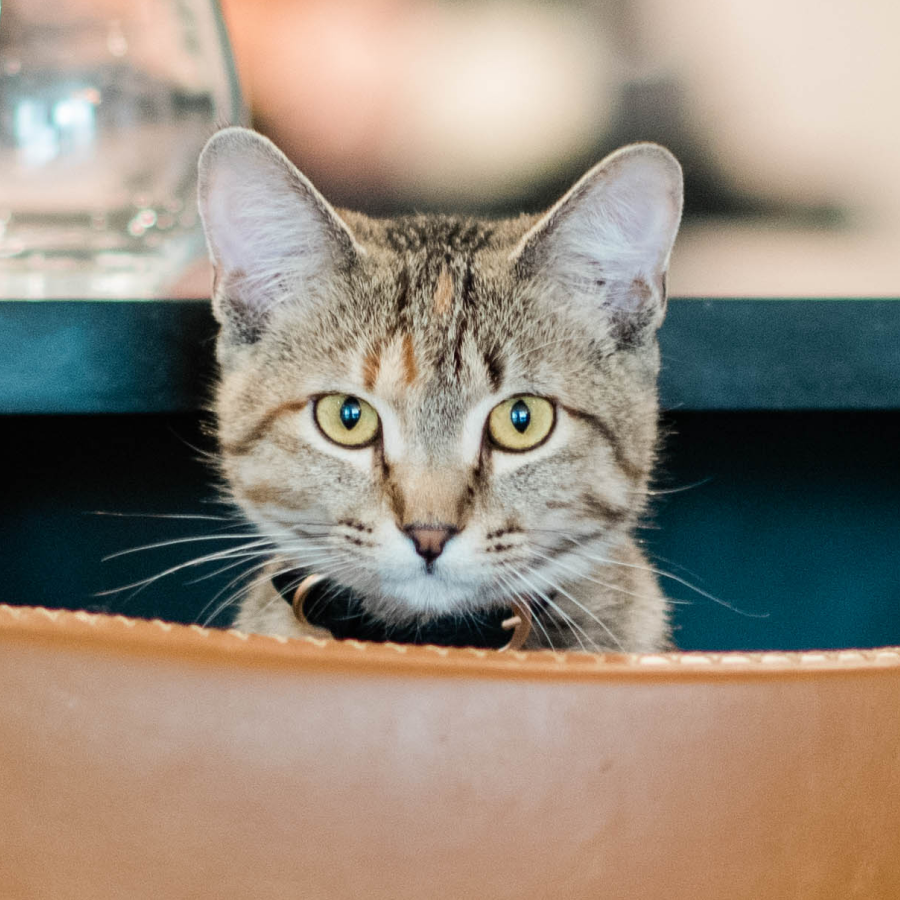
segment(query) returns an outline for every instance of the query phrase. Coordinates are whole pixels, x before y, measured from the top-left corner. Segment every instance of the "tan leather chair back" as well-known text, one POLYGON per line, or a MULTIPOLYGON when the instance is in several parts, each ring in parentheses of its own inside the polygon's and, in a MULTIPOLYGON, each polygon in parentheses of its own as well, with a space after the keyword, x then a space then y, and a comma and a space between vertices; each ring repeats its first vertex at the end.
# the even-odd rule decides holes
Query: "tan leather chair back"
POLYGON ((473 651, 305 640, 293 641, 102 616, 0 606, 0 897, 21 900, 357 898, 395 900, 438 898, 742 900, 900 898, 900 650, 783 654, 684 654, 640 656, 473 651))

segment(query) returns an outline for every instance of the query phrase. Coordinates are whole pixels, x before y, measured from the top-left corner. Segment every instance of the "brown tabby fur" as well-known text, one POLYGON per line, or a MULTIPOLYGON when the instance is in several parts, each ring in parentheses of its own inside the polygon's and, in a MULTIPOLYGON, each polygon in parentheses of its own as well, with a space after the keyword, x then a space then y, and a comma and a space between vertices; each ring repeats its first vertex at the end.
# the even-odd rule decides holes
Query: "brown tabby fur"
POLYGON ((598 165, 546 216, 493 221, 447 216, 414 216, 382 221, 344 210, 338 214, 269 142, 243 129, 228 129, 213 138, 201 158, 200 203, 217 278, 213 307, 222 326, 218 349, 221 371, 216 402, 223 471, 233 497, 258 528, 271 562, 241 603, 235 624, 240 629, 291 636, 304 631, 266 578, 273 570, 303 565, 357 591, 373 614, 392 622, 508 604, 513 596, 537 603, 539 613, 528 645, 651 652, 669 644, 668 605, 632 533, 645 507, 657 438, 657 328, 665 311, 664 274, 681 207, 680 171, 669 153, 651 144, 627 148, 598 165), (509 453, 492 446, 484 427, 491 408, 517 393, 549 398, 556 407, 556 425, 548 440, 532 451, 509 453), (373 447, 352 450, 331 443, 314 424, 315 397, 338 391, 368 400, 381 415, 383 434, 373 447), (654 227, 655 206, 668 204, 663 234, 646 259, 620 266, 607 264, 608 248, 589 249, 599 216, 617 220, 640 202, 650 208, 637 230, 654 227), (402 529, 410 525, 451 525, 456 531, 430 573, 402 529), (643 166, 659 186, 649 201, 641 201, 632 169, 643 166))

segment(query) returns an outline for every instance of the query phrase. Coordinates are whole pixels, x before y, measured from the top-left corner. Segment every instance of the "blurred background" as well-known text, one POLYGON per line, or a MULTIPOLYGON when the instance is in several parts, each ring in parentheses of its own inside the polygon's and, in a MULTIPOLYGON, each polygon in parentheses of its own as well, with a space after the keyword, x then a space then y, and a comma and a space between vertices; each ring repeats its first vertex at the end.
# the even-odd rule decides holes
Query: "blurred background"
POLYGON ((675 151, 685 168, 687 208, 669 285, 674 296, 891 296, 900 293, 900 116, 895 96, 900 82, 900 5, 894 0, 841 3, 830 0, 345 0, 221 0, 240 79, 239 91, 216 2, 206 0, 4 0, 0 20, 0 297, 94 296, 201 296, 208 288, 206 271, 186 278, 190 261, 203 258, 192 197, 196 153, 217 125, 248 120, 275 140, 333 202, 377 214, 452 209, 493 215, 544 208, 601 156, 631 140, 657 140, 675 151), (77 280, 78 254, 110 277, 77 280), (24 276, 59 271, 68 279, 56 285, 24 276))
POLYGON ((413 0, 222 0, 245 94, 256 126, 278 143, 334 202, 378 213, 459 208, 492 214, 545 207, 591 164, 624 142, 650 139, 667 145, 681 160, 686 174, 686 216, 669 282, 673 296, 883 296, 900 294, 900 108, 895 97, 900 86, 900 5, 893 0, 852 3, 791 0, 413 0))

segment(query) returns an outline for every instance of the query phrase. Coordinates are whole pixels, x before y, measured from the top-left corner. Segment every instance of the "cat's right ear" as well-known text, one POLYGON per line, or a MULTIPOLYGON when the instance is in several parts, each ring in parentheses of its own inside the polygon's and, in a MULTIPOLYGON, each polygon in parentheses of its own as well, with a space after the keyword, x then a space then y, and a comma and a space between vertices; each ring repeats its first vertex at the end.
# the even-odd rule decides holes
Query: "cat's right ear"
POLYGON ((270 140, 246 128, 230 127, 217 132, 205 146, 198 161, 198 202, 214 272, 213 307, 227 340, 237 343, 254 343, 262 333, 274 309, 283 302, 313 302, 337 270, 347 267, 363 252, 346 225, 317 190, 270 140))

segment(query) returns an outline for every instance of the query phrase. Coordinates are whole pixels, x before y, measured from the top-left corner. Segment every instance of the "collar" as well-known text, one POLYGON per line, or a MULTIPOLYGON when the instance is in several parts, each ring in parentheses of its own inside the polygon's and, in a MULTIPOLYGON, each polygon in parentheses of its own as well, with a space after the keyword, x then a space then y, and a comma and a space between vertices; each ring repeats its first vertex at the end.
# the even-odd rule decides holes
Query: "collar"
POLYGON ((297 569, 274 575, 271 580, 278 593, 293 609, 298 620, 318 628, 326 629, 337 639, 353 639, 365 641, 462 647, 472 647, 501 650, 520 648, 530 632, 531 616, 527 604, 516 602, 509 607, 459 615, 446 615, 409 623, 391 624, 375 617, 366 610, 361 599, 353 592, 307 570, 297 569))

